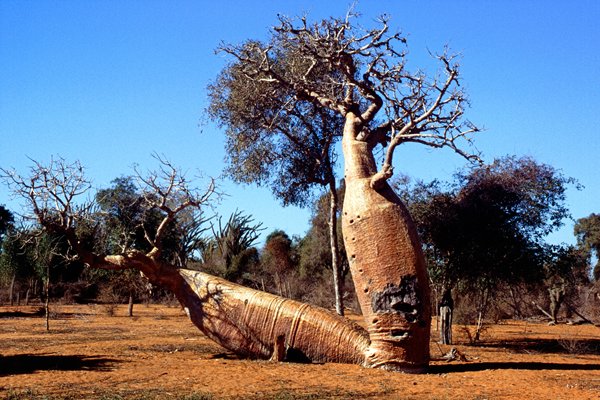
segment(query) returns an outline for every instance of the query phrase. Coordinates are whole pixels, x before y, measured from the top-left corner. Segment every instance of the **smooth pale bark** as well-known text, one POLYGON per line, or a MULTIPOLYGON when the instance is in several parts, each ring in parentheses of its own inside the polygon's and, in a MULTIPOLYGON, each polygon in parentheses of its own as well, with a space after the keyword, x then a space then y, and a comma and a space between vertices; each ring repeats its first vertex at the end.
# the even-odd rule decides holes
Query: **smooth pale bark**
POLYGON ((367 354, 366 364, 373 367, 412 372, 424 371, 429 361, 429 345, 431 316, 428 279, 421 247, 414 224, 403 204, 386 182, 378 182, 376 191, 371 185, 377 170, 372 150, 366 142, 356 140, 356 128, 350 120, 346 125, 342 142, 345 164, 346 193, 343 208, 342 222, 344 241, 357 294, 371 342, 367 354))
POLYGON ((340 316, 323 309, 235 284, 201 272, 180 269, 179 273, 185 281, 176 294, 194 324, 208 337, 235 353, 254 358, 270 359, 277 348, 277 343, 283 339, 286 351, 286 359, 292 361, 332 362, 365 364, 365 352, 368 346, 368 337, 363 329, 340 316))
POLYGON ((133 317, 134 296, 134 295, 132 291, 130 291, 128 299, 128 315, 129 317, 133 317))
POLYGON ((439 308, 439 316, 441 324, 440 331, 440 343, 443 344, 448 345, 452 344, 452 328, 453 310, 448 306, 443 306, 439 308))
POLYGON ((162 263, 151 257, 138 252, 131 252, 121 256, 89 257, 88 263, 99 268, 114 269, 136 268, 144 273, 152 283, 167 288, 173 292, 194 324, 208 337, 234 353, 251 358, 270 359, 276 351, 275 359, 282 359, 280 348, 282 340, 285 348, 285 359, 290 361, 335 362, 366 365, 366 353, 369 346, 369 338, 364 329, 342 317, 324 309, 239 285, 202 272, 176 268, 162 263))
POLYGON ((344 315, 343 286, 343 274, 341 270, 341 265, 339 259, 339 255, 337 227, 338 197, 335 182, 332 178, 329 184, 330 205, 329 210, 329 218, 328 223, 330 244, 331 252, 334 289, 336 312, 340 315, 344 315))

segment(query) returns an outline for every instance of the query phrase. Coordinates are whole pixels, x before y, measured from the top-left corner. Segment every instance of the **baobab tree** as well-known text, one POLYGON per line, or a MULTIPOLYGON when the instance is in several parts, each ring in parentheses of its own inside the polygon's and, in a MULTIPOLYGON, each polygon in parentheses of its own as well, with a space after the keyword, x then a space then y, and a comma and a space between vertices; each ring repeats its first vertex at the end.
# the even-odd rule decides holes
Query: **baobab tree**
MULTIPOLYGON (((477 156, 462 148, 460 143, 470 145, 470 135, 479 129, 463 117, 467 100, 459 85, 459 68, 454 56, 446 52, 435 57, 441 64, 440 74, 429 79, 423 72, 408 72, 405 63, 405 39, 398 33, 389 33, 388 17, 381 17, 378 27, 366 31, 351 24, 352 14, 344 19, 331 18, 310 25, 305 18, 295 21, 281 16, 267 43, 251 40, 238 45, 225 45, 218 49, 233 59, 224 71, 236 73, 229 83, 231 89, 219 93, 219 119, 235 132, 239 90, 250 87, 254 98, 273 97, 277 107, 248 107, 247 116, 258 124, 263 118, 275 124, 289 118, 289 110, 300 108, 324 110, 342 118, 342 143, 346 192, 343 208, 342 222, 344 241, 354 282, 370 340, 366 364, 404 370, 418 369, 427 364, 429 356, 429 338, 430 308, 428 280, 420 244, 414 225, 405 207, 387 183, 393 172, 393 156, 398 144, 417 143, 435 148, 448 147, 470 160, 478 160, 477 156), (373 151, 383 147, 383 161, 378 168, 373 151)), ((244 146, 258 146, 261 142, 257 136, 245 135, 243 139, 244 146)), ((252 129, 246 129, 239 134, 246 134, 252 129)))
POLYGON ((110 269, 139 269, 152 282, 172 290, 200 330, 226 348, 243 355, 261 358, 292 358, 297 355, 313 361, 357 363, 365 366, 411 372, 422 371, 429 363, 430 304, 428 280, 420 243, 408 212, 386 181, 392 176, 392 155, 399 144, 413 142, 437 148, 448 147, 468 158, 477 158, 459 147, 461 140, 478 129, 463 118, 465 97, 459 87, 459 69, 452 56, 446 53, 436 57, 441 64, 440 75, 429 79, 421 72, 411 73, 405 67, 404 39, 398 34, 389 34, 388 19, 382 17, 377 28, 365 30, 352 25, 350 16, 345 19, 328 19, 309 26, 305 18, 296 22, 282 17, 269 42, 249 41, 243 44, 221 47, 240 69, 240 76, 277 95, 282 91, 289 101, 324 110, 342 118, 342 143, 346 189, 342 221, 344 241, 356 289, 367 328, 362 328, 326 310, 234 284, 201 272, 178 269, 161 257, 165 228, 183 209, 205 206, 214 191, 213 185, 203 192, 191 191, 187 181, 168 163, 162 163, 163 169, 144 180, 148 188, 147 205, 161 211, 164 218, 156 230, 145 235, 152 248, 148 253, 133 249, 114 255, 97 254, 85 248, 77 238, 77 221, 85 216, 73 202, 74 196, 88 186, 79 166, 63 163, 34 167, 28 179, 10 171, 5 173, 14 190, 26 199, 39 223, 47 229, 63 233, 83 260, 91 266, 110 269), (378 168, 373 151, 381 145, 383 149, 383 162, 378 168), (291 64, 280 69, 283 62, 291 64))

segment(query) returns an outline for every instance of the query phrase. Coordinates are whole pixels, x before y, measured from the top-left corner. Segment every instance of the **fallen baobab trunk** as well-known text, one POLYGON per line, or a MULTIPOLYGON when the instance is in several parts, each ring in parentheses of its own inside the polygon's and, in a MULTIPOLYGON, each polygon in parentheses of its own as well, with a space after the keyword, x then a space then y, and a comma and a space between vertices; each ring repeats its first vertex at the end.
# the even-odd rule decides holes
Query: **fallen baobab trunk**
POLYGON ((224 347, 238 354, 249 357, 267 359, 272 357, 278 342, 283 341, 286 354, 277 356, 290 361, 337 362, 365 365, 365 353, 369 343, 367 334, 361 327, 327 310, 235 284, 202 272, 187 270, 178 270, 183 281, 176 294, 192 321, 204 334, 224 347))
POLYGON ((415 368, 394 358, 383 360, 390 356, 379 342, 372 342, 366 330, 345 318, 325 309, 249 288, 199 271, 175 268, 154 259, 148 255, 133 251, 125 255, 87 258, 87 263, 97 268, 114 269, 134 268, 143 272, 152 283, 168 289, 174 293, 193 323, 208 337, 232 352, 246 357, 264 359, 275 358, 281 360, 304 362, 333 362, 358 364, 367 367, 379 367, 414 372, 415 368))
MULTIPOLYGON (((166 183, 160 187, 156 174, 145 180, 152 189, 146 196, 147 208, 161 211, 165 215, 154 233, 145 232, 146 239, 153 248, 147 253, 132 248, 117 255, 101 255, 90 250, 88 241, 79 237, 76 223, 91 218, 86 207, 72 207, 72 199, 85 191, 88 186, 79 164, 68 165, 62 159, 47 166, 37 164, 30 178, 24 178, 12 171, 6 173, 16 192, 29 201, 33 214, 48 233, 64 237, 82 262, 93 268, 112 270, 134 269, 143 273, 151 282, 174 293, 196 326, 211 339, 237 354, 253 358, 299 361, 353 363, 360 365, 413 372, 426 366, 428 358, 421 348, 411 348, 411 345, 428 346, 428 311, 426 297, 419 297, 424 291, 417 268, 418 253, 411 249, 418 248, 416 242, 407 242, 405 224, 408 220, 393 220, 397 215, 386 211, 388 203, 375 200, 380 193, 365 189, 348 204, 348 213, 367 222, 365 226, 350 220, 351 229, 343 228, 346 236, 355 234, 356 242, 365 248, 357 248, 354 243, 348 246, 352 259, 356 285, 361 293, 361 305, 367 321, 367 330, 327 310, 238 285, 201 272, 177 268, 163 257, 163 240, 168 226, 183 209, 198 207, 206 201, 212 189, 203 195, 194 196, 170 164, 163 162, 166 183), (377 209, 361 211, 361 202, 377 209), (47 198, 56 199, 51 209, 47 198), (171 203, 172 197, 176 197, 180 204, 171 203), (401 262, 393 258, 409 257, 401 262), (375 230, 368 229, 371 222, 375 230), (407 246, 409 250, 397 252, 407 246), (180 193, 188 194, 182 199, 180 193)), ((355 187, 360 180, 349 179, 351 193, 357 193, 355 187)))

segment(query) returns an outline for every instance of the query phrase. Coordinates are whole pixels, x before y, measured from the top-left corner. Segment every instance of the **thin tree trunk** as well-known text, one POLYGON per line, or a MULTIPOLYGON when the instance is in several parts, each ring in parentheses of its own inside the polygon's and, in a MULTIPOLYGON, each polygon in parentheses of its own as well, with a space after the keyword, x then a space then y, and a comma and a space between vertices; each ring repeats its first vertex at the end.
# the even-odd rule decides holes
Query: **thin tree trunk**
POLYGON ((16 273, 12 275, 11 283, 9 289, 9 302, 10 306, 13 306, 14 304, 14 289, 16 277, 16 273))
POLYGON ((29 305, 29 301, 30 291, 31 290, 30 287, 28 287, 25 294, 25 304, 26 306, 29 305))
POLYGON ((555 286, 548 289, 549 293, 550 301, 550 313, 552 318, 552 322, 557 325, 558 321, 558 314, 564 298, 565 290, 563 286, 555 286))
POLYGON ((372 186, 377 170, 369 143, 356 140, 356 121, 349 121, 347 116, 342 143, 344 153, 346 190, 343 211, 342 223, 345 245, 357 295, 371 340, 367 364, 383 368, 411 372, 421 371, 427 367, 429 360, 429 347, 431 312, 429 281, 420 242, 414 224, 405 206, 385 181, 372 186))
POLYGON ((286 286, 288 295, 287 296, 288 298, 292 298, 292 294, 290 284, 288 279, 286 282, 286 286))
POLYGON ((440 340, 441 344, 445 344, 448 345, 452 344, 452 328, 453 310, 447 306, 443 306, 439 308, 440 313, 439 317, 441 322, 440 335, 440 340))
POLYGON ((476 327, 475 333, 473 341, 475 343, 479 342, 480 338, 481 331, 483 326, 483 311, 480 310, 478 313, 478 317, 476 327))
POLYGON ((518 301, 514 290, 512 286, 510 287, 509 288, 509 292, 511 296, 512 303, 514 303, 510 306, 514 309, 516 317, 521 318, 522 318, 523 314, 519 305, 520 302, 518 301))
POLYGON ((46 330, 48 331, 50 330, 49 319, 49 298, 50 276, 50 271, 49 264, 46 269, 47 277, 46 275, 45 286, 45 300, 44 304, 45 314, 45 318, 46 330))
POLYGON ((133 291, 130 290, 129 294, 128 309, 128 315, 129 317, 133 317, 134 298, 133 291))
POLYGON ((483 321, 486 308, 487 310, 488 298, 488 292, 486 288, 482 294, 478 308, 478 316, 475 333, 473 341, 475 343, 479 341, 483 326, 483 321))
POLYGON ((332 177, 329 183, 330 206, 329 211, 329 218, 328 222, 330 243, 332 265, 336 312, 342 316, 344 315, 343 288, 343 281, 341 269, 341 264, 339 260, 339 254, 337 228, 338 199, 335 181, 332 177))
POLYGON ((255 358, 268 359, 272 356, 279 337, 284 335, 288 361, 295 358, 317 362, 329 362, 352 363, 371 366, 366 362, 369 338, 364 329, 348 320, 324 309, 243 286, 201 272, 175 268, 171 265, 160 262, 152 253, 146 254, 133 250, 124 255, 100 256, 88 254, 81 258, 89 265, 99 268, 117 270, 133 268, 142 271, 152 284, 163 287, 174 293, 193 323, 208 337, 228 349, 240 355, 255 358))
POLYGON ((533 305, 545 315, 552 321, 553 320, 553 316, 548 312, 545 310, 535 302, 532 302, 533 305))

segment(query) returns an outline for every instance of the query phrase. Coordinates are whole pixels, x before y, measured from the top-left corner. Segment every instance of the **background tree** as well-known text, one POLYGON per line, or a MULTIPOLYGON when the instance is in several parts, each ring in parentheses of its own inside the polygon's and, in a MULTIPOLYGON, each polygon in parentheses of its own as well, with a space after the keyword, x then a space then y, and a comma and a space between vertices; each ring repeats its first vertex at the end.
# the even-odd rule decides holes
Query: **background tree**
MULTIPOLYGON (((269 186, 276 197, 286 205, 308 206, 314 198, 315 188, 327 187, 329 200, 328 217, 330 256, 337 312, 343 316, 343 274, 340 256, 337 226, 339 204, 334 170, 337 158, 335 143, 341 138, 343 119, 339 114, 297 97, 288 87, 259 79, 249 79, 243 62, 233 62, 225 68, 214 83, 209 86, 211 104, 209 110, 211 117, 225 127, 228 173, 235 181, 269 186)), ((295 47, 278 47, 271 61, 273 68, 288 76, 298 79, 307 71, 308 64, 299 69, 298 64, 306 63, 305 55, 295 47)), ((307 78, 323 81, 329 79, 328 74, 336 72, 314 64, 307 78)))
POLYGON ((462 292, 476 294, 477 328, 473 339, 477 340, 485 313, 491 301, 499 292, 518 284, 543 281, 544 275, 544 260, 548 255, 544 239, 547 234, 558 228, 569 214, 565 204, 565 194, 567 186, 576 182, 550 166, 536 162, 530 158, 503 157, 488 165, 458 173, 453 187, 444 191, 439 183, 420 184, 408 190, 402 188, 424 242, 431 276, 440 285, 440 292, 446 289, 459 287, 462 292))
POLYGON ((558 315, 561 307, 565 302, 567 307, 570 312, 577 312, 572 303, 578 297, 577 288, 585 285, 589 283, 589 278, 588 263, 584 253, 574 246, 551 246, 547 251, 547 260, 544 266, 545 277, 544 281, 549 299, 549 308, 551 319, 554 324, 558 323, 558 315))
POLYGON ((578 245, 585 253, 588 257, 589 262, 595 256, 596 260, 596 264, 593 270, 593 276, 596 281, 600 281, 600 214, 593 213, 586 217, 578 219, 575 225, 574 230, 578 245))
POLYGON ((253 246, 260 234, 262 224, 254 222, 253 218, 249 215, 245 215, 240 211, 235 211, 223 226, 221 217, 218 220, 218 227, 212 227, 213 232, 213 236, 212 240, 208 240, 203 244, 202 257, 203 267, 208 271, 231 281, 242 281, 247 280, 246 274, 253 265, 258 263, 258 250, 253 246))
POLYGON ((268 280, 267 284, 273 288, 275 293, 281 296, 292 298, 296 297, 297 288, 299 281, 298 271, 297 267, 298 261, 296 250, 291 238, 284 232, 280 230, 275 230, 268 235, 261 253, 260 262, 260 268, 263 273, 260 281, 268 280))
POLYGON ((37 281, 37 275, 34 266, 32 249, 27 239, 28 236, 26 231, 19 231, 14 227, 10 227, 2 243, 0 254, 0 274, 2 278, 2 283, 8 285, 8 299, 11 306, 14 304, 15 296, 15 289, 18 291, 21 286, 27 287, 25 294, 25 302, 28 303, 30 291, 34 288, 37 281))
POLYGON ((9 299, 11 306, 13 302, 13 292, 16 276, 13 272, 14 269, 9 264, 11 255, 5 256, 1 255, 6 252, 12 253, 13 247, 9 245, 8 249, 3 248, 3 242, 6 235, 13 227, 14 218, 12 213, 2 205, 0 205, 0 269, 2 276, 10 280, 9 299))
MULTIPOLYGON (((112 253, 124 252, 131 248, 143 251, 148 251, 150 246, 144 235, 144 226, 152 222, 156 223, 156 219, 147 218, 147 211, 144 203, 144 199, 135 182, 135 178, 130 176, 113 179, 111 187, 99 190, 94 197, 99 207, 102 226, 106 235, 103 252, 112 253)), ((101 282, 105 300, 110 302, 114 301, 115 297, 124 294, 128 300, 128 315, 133 316, 133 307, 135 298, 140 296, 147 288, 142 276, 137 271, 127 270, 125 271, 104 271, 94 274, 95 280, 101 282)))
MULTIPOLYGON (((330 230, 330 198, 329 194, 323 194, 314 203, 310 226, 306 234, 298 243, 299 263, 299 274, 304 286, 311 289, 306 291, 304 298, 324 307, 329 307, 335 303, 335 295, 331 296, 322 284, 324 280, 330 281, 331 271, 330 230)), ((349 265, 342 237, 340 219, 338 218, 337 223, 339 258, 338 262, 340 273, 339 277, 343 282, 344 290, 342 294, 345 307, 349 307, 348 300, 356 306, 356 302, 353 296, 353 286, 351 280, 348 281, 349 265)), ((344 193, 343 181, 338 190, 337 196, 339 201, 343 203, 344 193)))
MULTIPOLYGON (((112 186, 98 191, 94 197, 99 207, 99 219, 105 238, 99 241, 97 236, 95 242, 104 242, 104 252, 110 253, 125 252, 129 249, 147 251, 151 250, 150 233, 156 231, 163 218, 160 209, 150 206, 155 200, 153 193, 143 193, 138 184, 142 176, 138 171, 136 176, 119 177, 112 181, 112 186)), ((162 245, 163 249, 162 256, 179 267, 187 266, 188 257, 201 246, 204 232, 210 228, 202 211, 195 209, 187 208, 179 213, 166 227, 162 245)), ((123 293, 129 300, 129 315, 132 315, 134 298, 144 296, 148 291, 148 284, 139 273, 132 271, 125 271, 107 272, 100 273, 102 279, 111 283, 104 289, 113 292, 111 298, 123 293)), ((160 156, 154 156, 160 160, 160 156)))
POLYGON ((3 239, 7 232, 14 223, 14 217, 11 211, 6 208, 2 205, 0 205, 0 246, 3 239))

